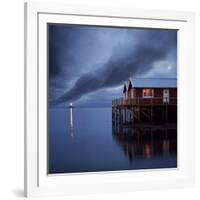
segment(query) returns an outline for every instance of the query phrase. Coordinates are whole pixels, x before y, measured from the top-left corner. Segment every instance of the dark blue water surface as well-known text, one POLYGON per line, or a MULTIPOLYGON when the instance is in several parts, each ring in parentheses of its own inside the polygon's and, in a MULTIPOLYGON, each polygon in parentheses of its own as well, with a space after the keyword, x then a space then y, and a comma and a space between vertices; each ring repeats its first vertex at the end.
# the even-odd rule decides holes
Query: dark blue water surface
POLYGON ((112 108, 73 108, 73 126, 70 127, 70 108, 49 108, 49 173, 61 173, 84 172, 107 171, 139 169, 166 168, 172 168, 177 167, 177 129, 170 125, 154 127, 150 126, 130 127, 121 127, 112 125, 112 108))

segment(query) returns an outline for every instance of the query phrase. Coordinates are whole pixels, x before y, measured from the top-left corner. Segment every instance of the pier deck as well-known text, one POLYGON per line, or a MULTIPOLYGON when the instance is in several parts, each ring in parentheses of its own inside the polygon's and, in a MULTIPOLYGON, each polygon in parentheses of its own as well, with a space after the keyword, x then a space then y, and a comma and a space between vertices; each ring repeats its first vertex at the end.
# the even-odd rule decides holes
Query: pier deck
POLYGON ((163 102, 163 98, 159 97, 157 97, 152 98, 142 98, 126 99, 122 98, 116 99, 112 101, 112 119, 114 124, 131 124, 134 122, 156 122, 154 123, 163 122, 177 122, 177 98, 170 98, 170 102, 169 103, 165 103, 163 102))

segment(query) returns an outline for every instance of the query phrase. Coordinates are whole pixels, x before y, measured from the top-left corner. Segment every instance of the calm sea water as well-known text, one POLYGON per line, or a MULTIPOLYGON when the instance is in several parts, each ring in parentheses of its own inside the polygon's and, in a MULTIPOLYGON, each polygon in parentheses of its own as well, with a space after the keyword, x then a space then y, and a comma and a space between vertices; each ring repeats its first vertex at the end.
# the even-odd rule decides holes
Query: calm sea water
POLYGON ((51 108, 49 111, 49 173, 61 173, 84 172, 107 171, 139 169, 168 168, 173 168, 177 167, 177 132, 176 128, 169 126, 150 127, 145 125, 135 128, 116 126, 112 125, 112 108, 73 108, 73 126, 70 126, 70 108, 60 109, 51 108))

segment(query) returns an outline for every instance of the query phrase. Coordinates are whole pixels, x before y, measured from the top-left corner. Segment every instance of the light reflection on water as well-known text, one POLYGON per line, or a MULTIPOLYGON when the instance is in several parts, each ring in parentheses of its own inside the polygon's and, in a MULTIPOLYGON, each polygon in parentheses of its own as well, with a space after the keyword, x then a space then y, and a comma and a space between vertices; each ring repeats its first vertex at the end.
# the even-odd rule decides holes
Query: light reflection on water
POLYGON ((70 122, 69 120, 70 126, 70 130, 69 133, 70 131, 70 136, 73 137, 74 137, 73 124, 73 109, 71 106, 70 111, 70 122))
POLYGON ((148 160, 157 156, 166 156, 172 154, 176 154, 177 150, 177 135, 176 126, 171 124, 158 126, 141 124, 137 127, 127 127, 121 126, 117 127, 113 127, 113 137, 115 140, 119 145, 129 160, 131 162, 138 157, 141 157, 148 160))
POLYGON ((75 108, 71 109, 49 109, 49 173, 89 172, 100 171, 111 171, 120 170, 141 169, 164 168, 177 167, 177 130, 175 125, 156 126, 141 124, 138 127, 112 126, 112 113, 110 108, 75 108))

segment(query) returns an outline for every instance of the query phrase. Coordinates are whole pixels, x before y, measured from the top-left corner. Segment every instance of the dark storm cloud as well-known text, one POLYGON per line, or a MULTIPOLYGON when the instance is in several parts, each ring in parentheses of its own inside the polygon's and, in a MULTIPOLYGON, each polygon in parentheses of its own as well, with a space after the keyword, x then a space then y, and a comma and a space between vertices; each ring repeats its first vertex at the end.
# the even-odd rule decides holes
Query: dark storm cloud
POLYGON ((59 75, 59 78, 63 76, 64 74, 68 74, 68 77, 70 77, 74 71, 71 67, 76 67, 79 62, 79 59, 82 60, 83 54, 79 52, 80 46, 81 44, 76 42, 79 40, 81 34, 83 36, 85 31, 79 27, 76 27, 76 31, 74 31, 74 28, 70 28, 70 26, 62 25, 49 25, 49 74, 50 78, 57 78, 59 75), (78 60, 77 58, 77 54, 79 58, 78 60))
POLYGON ((111 30, 107 31, 104 27, 99 30, 95 27, 89 27, 77 25, 49 25, 49 74, 50 78, 54 78, 61 77, 65 76, 65 79, 69 80, 74 77, 78 75, 77 72, 83 70, 87 70, 87 69, 91 63, 96 64, 100 63, 102 58, 103 53, 112 46, 107 43, 110 38, 109 34, 115 31, 111 30))
MULTIPOLYGON (((176 58, 176 54, 177 38, 176 31, 158 30, 149 30, 135 31, 140 34, 137 34, 130 30, 126 30, 124 41, 125 45, 121 42, 113 42, 112 50, 110 54, 109 59, 105 60, 102 59, 101 67, 94 67, 94 69, 80 75, 73 84, 67 91, 54 101, 56 104, 64 102, 73 101, 80 99, 83 96, 89 93, 100 90, 99 89, 118 86, 126 81, 130 78, 137 75, 141 75, 146 73, 152 69, 154 64, 159 61, 167 59, 168 55, 173 51, 175 52, 175 60, 176 58)), ((59 73, 62 74, 63 68, 59 66, 59 59, 56 58, 52 58, 52 63, 50 66, 50 77, 59 75, 59 73), (54 69, 56 65, 59 69, 54 69)), ((66 64, 68 67, 65 72, 70 70, 74 63, 70 62, 74 60, 67 56, 68 60, 66 64)), ((67 42, 68 48, 74 48, 70 43, 74 41, 68 38, 68 35, 65 35, 67 42)), ((81 58, 75 61, 80 64, 84 60, 83 55, 78 55, 81 58)), ((96 33, 101 32, 101 28, 96 28, 96 33)), ((113 39, 115 35, 113 30, 113 39)), ((112 43, 112 37, 109 42, 112 43)), ((95 53, 90 51, 86 53, 95 53)), ((90 62, 87 62, 88 66, 90 65, 90 62)), ((52 50, 56 52, 56 48, 52 50)), ((54 56, 50 54, 50 57, 54 57, 54 56)), ((76 52, 72 52, 75 53, 77 57, 76 52)), ((61 54, 61 52, 57 49, 61 54)))
POLYGON ((114 29, 90 27, 77 25, 60 25, 50 24, 49 27, 49 90, 49 94, 50 100, 56 98, 65 92, 72 87, 75 81, 83 74, 93 70, 101 67, 108 59, 110 57, 113 45, 120 42, 120 38, 125 38, 121 36, 127 31, 124 29, 114 29))

